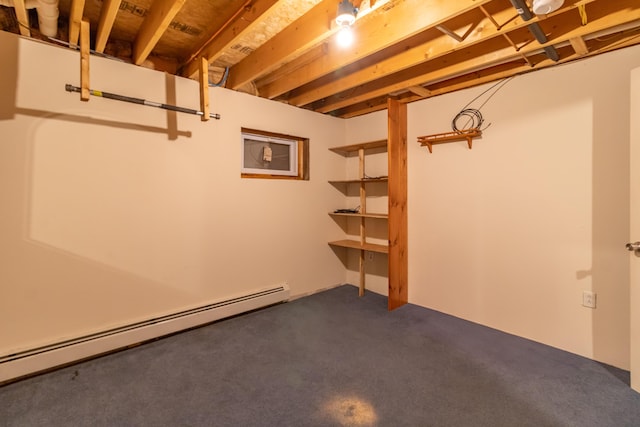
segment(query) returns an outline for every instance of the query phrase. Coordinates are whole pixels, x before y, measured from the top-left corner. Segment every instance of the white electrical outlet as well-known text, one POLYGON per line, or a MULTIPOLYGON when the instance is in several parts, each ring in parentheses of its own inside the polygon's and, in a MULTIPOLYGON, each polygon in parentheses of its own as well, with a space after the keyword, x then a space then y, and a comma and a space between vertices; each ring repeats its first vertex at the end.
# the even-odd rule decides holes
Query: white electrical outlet
POLYGON ((589 291, 583 291, 583 300, 582 305, 589 308, 596 308, 596 300, 597 294, 593 292, 589 291))

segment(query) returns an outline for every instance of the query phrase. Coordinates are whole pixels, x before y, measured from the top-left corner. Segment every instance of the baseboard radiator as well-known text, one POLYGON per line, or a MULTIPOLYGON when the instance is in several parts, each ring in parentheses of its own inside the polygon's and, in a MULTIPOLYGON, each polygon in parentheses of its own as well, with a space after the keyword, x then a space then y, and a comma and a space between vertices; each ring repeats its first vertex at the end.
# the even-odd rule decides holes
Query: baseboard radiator
POLYGON ((0 384, 43 371, 110 352, 184 330, 288 300, 290 292, 288 285, 284 284, 276 287, 254 291, 197 307, 107 330, 102 331, 7 355, 0 357, 0 384))

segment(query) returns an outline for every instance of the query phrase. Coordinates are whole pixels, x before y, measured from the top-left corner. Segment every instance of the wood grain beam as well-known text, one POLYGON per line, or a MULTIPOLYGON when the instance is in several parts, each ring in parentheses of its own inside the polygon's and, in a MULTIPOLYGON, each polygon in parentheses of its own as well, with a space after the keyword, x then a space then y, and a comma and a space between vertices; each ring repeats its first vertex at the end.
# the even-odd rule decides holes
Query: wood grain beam
POLYGON ((90 95, 90 22, 86 19, 82 19, 80 26, 80 93, 81 101, 89 101, 90 95))
POLYGON ((240 39, 249 33, 271 14, 278 4, 283 3, 283 0, 255 0, 248 3, 232 17, 229 25, 225 27, 208 42, 191 55, 193 57, 196 52, 198 52, 197 59, 196 57, 184 64, 181 75, 187 77, 193 77, 198 71, 199 67, 198 57, 205 56, 210 64, 220 57, 224 51, 231 48, 240 39))
POLYGON ((422 86, 412 86, 408 88, 408 90, 422 97, 427 97, 431 95, 431 91, 427 89, 422 86))
POLYGON ((589 50, 583 38, 581 37, 574 37, 569 40, 576 54, 581 55, 586 55, 589 51, 589 50))
POLYGON ((175 16, 183 6, 186 0, 155 0, 152 5, 146 18, 140 28, 133 47, 133 60, 136 65, 141 65, 151 52, 175 16))
POLYGON ((30 37, 31 35, 29 19, 24 0, 14 0, 14 7, 20 33, 23 36, 30 37))
POLYGON ((122 0, 105 0, 102 5, 96 36, 95 49, 98 52, 103 53, 113 26, 118 11, 122 0))
POLYGON ((78 45, 79 36, 80 32, 80 27, 84 11, 85 0, 72 0, 71 2, 69 18, 69 43, 71 48, 78 45))
MULTIPOLYGON (((528 22, 518 18, 514 20, 510 19, 514 12, 510 5, 494 15, 479 22, 475 31, 470 34, 462 42, 458 42, 445 35, 440 36, 422 45, 416 46, 390 58, 385 59, 367 67, 363 67, 355 72, 317 87, 308 90, 292 91, 288 99, 289 104, 299 106, 306 105, 312 102, 329 96, 393 74, 408 68, 484 42, 498 36, 508 37, 508 33, 525 27, 532 22, 538 22, 540 18, 536 17, 528 22), (498 28, 492 23, 496 18, 500 21, 511 21, 508 25, 498 28)), ((569 13, 574 7, 567 6, 561 11, 569 13)), ((262 94, 262 87, 258 89, 262 94)), ((511 43, 515 50, 515 44, 511 43)))
POLYGON ((362 85, 351 91, 327 97, 322 106, 315 108, 316 111, 325 113, 339 109, 380 96, 407 89, 412 86, 426 84, 447 79, 476 70, 516 59, 522 54, 527 55, 537 51, 542 47, 564 43, 568 43, 571 38, 578 37, 585 37, 592 33, 600 32, 614 25, 622 25, 640 19, 640 7, 632 7, 636 0, 618 0, 615 5, 611 3, 606 6, 600 3, 601 8, 590 13, 591 21, 585 26, 563 19, 560 15, 555 23, 556 27, 546 44, 530 44, 516 52, 511 47, 499 49, 493 46, 486 46, 484 54, 466 59, 464 54, 458 51, 439 59, 447 61, 438 63, 434 61, 396 73, 385 78, 362 85), (613 6, 618 10, 612 10, 613 6))
POLYGON ((392 99, 388 99, 388 204, 389 214, 388 221, 389 247, 388 260, 389 266, 388 309, 392 310, 408 303, 408 253, 407 184, 407 105, 392 99))
POLYGON ((337 27, 331 25, 336 13, 337 4, 335 0, 323 0, 307 12, 276 35, 239 63, 231 68, 227 85, 231 89, 236 89, 282 66, 301 53, 324 40, 331 34, 336 31, 337 27))
MULTIPOLYGON (((592 47, 586 56, 580 56, 574 52, 572 55, 563 55, 559 62, 554 62, 541 53, 534 69, 522 61, 503 64, 439 83, 431 91, 432 97, 480 85, 521 74, 538 70, 573 61, 580 58, 584 58, 635 45, 640 34, 640 30, 636 32, 632 32, 599 42, 597 47, 592 47)), ((335 115, 342 118, 349 118, 387 109, 387 96, 381 96, 334 111, 335 115)), ((407 92, 407 94, 398 99, 401 103, 409 103, 421 99, 421 97, 407 92)))
POLYGON ((256 81, 256 86, 262 86, 282 78, 287 78, 291 73, 308 64, 319 59, 328 52, 328 48, 327 43, 321 43, 321 44, 312 48, 298 57, 286 64, 286 66, 280 67, 256 81))
POLYGON ((444 25, 437 25, 436 28, 441 32, 449 36, 455 40, 459 42, 463 41, 463 37, 460 36, 450 29, 444 25))
POLYGON ((208 121, 210 117, 209 116, 210 111, 209 94, 209 90, 208 63, 205 57, 201 57, 200 61, 201 65, 199 73, 200 93, 200 108, 203 113, 201 117, 201 121, 208 121))
MULTIPOLYGON (((487 17, 477 25, 479 30, 469 35, 463 42, 459 42, 444 34, 431 40, 427 43, 413 47, 397 55, 377 62, 367 67, 363 67, 352 73, 330 81, 323 85, 309 89, 293 90, 287 101, 292 105, 301 106, 337 93, 348 90, 384 77, 408 68, 473 45, 494 37, 500 30, 495 29, 487 17)), ((500 16, 514 15, 510 7, 502 11, 500 16)), ((524 22, 521 26, 525 26, 524 22)))
POLYGON ((361 23, 357 21, 354 27, 359 42, 346 49, 336 49, 330 48, 330 52, 321 60, 313 63, 288 78, 274 82, 260 89, 260 95, 272 99, 295 88, 303 85, 375 53, 380 50, 402 41, 421 32, 434 27, 452 18, 462 14, 482 4, 487 3, 491 0, 454 0, 438 2, 427 2, 423 0, 407 0, 394 5, 394 7, 376 15, 376 19, 363 20, 361 23), (415 19, 416 16, 427 17, 429 19, 415 19))

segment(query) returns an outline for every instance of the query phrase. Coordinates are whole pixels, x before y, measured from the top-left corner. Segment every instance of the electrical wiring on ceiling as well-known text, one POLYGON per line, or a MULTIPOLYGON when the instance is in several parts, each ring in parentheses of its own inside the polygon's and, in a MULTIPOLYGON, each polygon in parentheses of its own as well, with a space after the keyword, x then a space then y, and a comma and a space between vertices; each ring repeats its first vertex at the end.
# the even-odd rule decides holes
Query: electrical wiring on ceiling
POLYGON ((482 128, 484 121, 484 119, 480 110, 491 98, 511 80, 516 76, 512 76, 499 81, 484 91, 469 102, 462 109, 453 119, 451 125, 453 130, 460 133, 472 130, 483 130, 490 126, 490 124, 482 128), (493 90, 493 91, 483 103, 477 108, 469 108, 469 106, 484 95, 493 90), (463 119, 467 120, 463 123, 461 123, 463 119))

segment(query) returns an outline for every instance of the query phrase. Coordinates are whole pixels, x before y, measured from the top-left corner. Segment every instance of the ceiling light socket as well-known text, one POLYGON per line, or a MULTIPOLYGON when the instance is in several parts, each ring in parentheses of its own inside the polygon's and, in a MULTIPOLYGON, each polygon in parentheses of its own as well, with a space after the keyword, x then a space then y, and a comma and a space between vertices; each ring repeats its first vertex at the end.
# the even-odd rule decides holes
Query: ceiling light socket
POLYGON ((565 0, 533 0, 532 8, 535 15, 545 15, 553 12, 559 9, 563 4, 565 0))
POLYGON ((342 0, 338 6, 338 10, 336 18, 336 23, 340 26, 351 26, 355 22, 357 11, 352 2, 348 0, 342 0))

